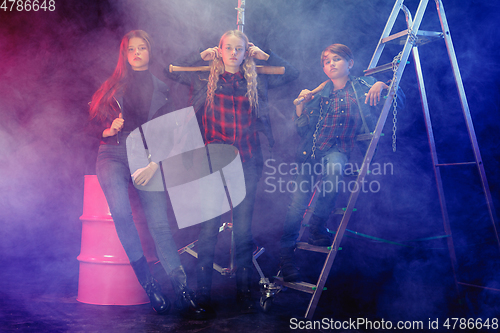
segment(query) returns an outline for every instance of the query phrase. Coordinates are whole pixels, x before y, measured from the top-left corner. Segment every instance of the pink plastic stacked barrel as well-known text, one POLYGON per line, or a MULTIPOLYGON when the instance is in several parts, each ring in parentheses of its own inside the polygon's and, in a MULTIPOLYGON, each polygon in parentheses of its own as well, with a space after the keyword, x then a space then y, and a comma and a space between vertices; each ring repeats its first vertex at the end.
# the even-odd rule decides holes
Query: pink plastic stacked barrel
MULTIPOLYGON (((103 305, 132 305, 149 303, 149 299, 137 279, 126 254, 118 238, 105 196, 98 182, 96 175, 85 175, 83 213, 80 219, 82 223, 81 253, 77 258, 80 262, 79 269, 79 279, 77 300, 84 303, 103 305)), ((138 230, 144 253, 149 264, 157 261, 154 243, 148 230, 146 222, 138 204, 132 204, 134 221, 138 230)))

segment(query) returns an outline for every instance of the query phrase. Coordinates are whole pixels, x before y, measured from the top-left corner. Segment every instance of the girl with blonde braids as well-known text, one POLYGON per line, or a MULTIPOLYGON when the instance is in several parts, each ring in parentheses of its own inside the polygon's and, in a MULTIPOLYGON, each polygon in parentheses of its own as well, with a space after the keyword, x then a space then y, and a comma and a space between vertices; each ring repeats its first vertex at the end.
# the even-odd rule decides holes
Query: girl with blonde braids
MULTIPOLYGON (((213 101, 216 87, 219 80, 219 76, 225 72, 225 65, 223 59, 221 59, 221 51, 224 47, 223 43, 226 37, 233 36, 243 41, 245 45, 245 52, 249 52, 252 56, 244 58, 241 69, 247 82, 247 92, 246 96, 249 98, 251 108, 253 109, 258 106, 257 79, 257 74, 254 60, 253 59, 254 56, 262 60, 266 60, 270 57, 253 44, 248 42, 248 37, 238 30, 230 30, 221 37, 218 48, 208 49, 204 51, 200 54, 203 60, 209 60, 215 55, 217 55, 212 61, 210 68, 209 82, 207 86, 207 101, 212 108, 213 106, 213 101)), ((234 68, 239 71, 241 68, 234 68)))
MULTIPOLYGON (((241 157, 245 178, 246 198, 233 209, 233 233, 235 244, 235 253, 237 300, 243 312, 255 312, 255 305, 251 295, 251 283, 252 261, 254 246, 251 227, 257 184, 262 174, 263 160, 258 131, 263 131, 271 147, 274 143, 268 113, 268 89, 290 82, 298 77, 299 72, 287 62, 270 51, 265 52, 249 41, 246 35, 236 29, 226 32, 221 38, 218 46, 206 49, 172 65, 181 66, 195 66, 204 65, 202 61, 210 61, 210 73, 177 72, 171 73, 165 69, 167 77, 191 86, 191 104, 195 108, 204 136, 205 144, 215 143, 232 145, 238 149, 241 157), (285 75, 257 75, 254 60, 260 61, 270 66, 285 66, 285 75)), ((214 314, 211 304, 211 290, 214 253, 220 222, 220 216, 202 224, 198 242, 197 287, 197 300, 201 307, 214 314)))

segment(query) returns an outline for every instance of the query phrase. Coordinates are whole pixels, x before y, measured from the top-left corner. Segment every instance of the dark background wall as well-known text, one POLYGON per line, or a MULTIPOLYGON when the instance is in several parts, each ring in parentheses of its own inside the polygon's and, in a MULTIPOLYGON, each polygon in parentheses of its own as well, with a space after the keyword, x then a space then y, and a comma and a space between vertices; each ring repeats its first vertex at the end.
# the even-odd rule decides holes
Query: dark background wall
MULTIPOLYGON (((2 266, 25 261, 37 262, 40 274, 57 275, 47 286, 56 288, 64 281, 74 287, 77 280, 83 193, 83 175, 94 173, 97 143, 83 131, 88 113, 88 104, 93 93, 112 72, 116 64, 120 38, 131 29, 148 30, 154 41, 154 63, 151 70, 171 87, 172 97, 181 107, 187 103, 188 89, 164 78, 161 70, 172 61, 191 51, 216 45, 222 33, 236 27, 236 0, 56 1, 54 12, 12 12, 0 10, 0 252, 2 266)), ((444 234, 414 68, 409 64, 400 83, 407 96, 407 109, 398 115, 397 153, 391 151, 391 114, 375 162, 393 164, 394 173, 372 177, 382 185, 379 192, 360 196, 358 214, 353 217, 348 229, 382 239, 406 243, 406 247, 355 236, 345 239, 344 249, 333 266, 331 283, 349 291, 334 293, 333 298, 357 300, 353 310, 363 314, 363 307, 377 306, 379 314, 396 316, 414 312, 426 316, 441 310, 453 297, 453 277, 445 241, 441 238, 415 242, 406 241, 439 236, 444 234), (438 279, 444 282, 425 299, 419 295, 438 279)), ((323 48, 334 42, 347 44, 353 50, 356 61, 353 74, 360 75, 367 66, 393 5, 389 0, 362 1, 312 0, 284 1, 247 0, 245 30, 251 41, 263 49, 271 49, 301 70, 300 79, 270 92, 273 128, 277 142, 272 155, 276 163, 292 163, 297 140, 291 120, 292 101, 303 88, 312 89, 326 79, 318 62, 323 48)), ((498 3, 470 0, 443 0, 484 163, 497 211, 499 206, 499 67, 498 63, 499 37, 496 24, 500 10, 498 3)), ((464 280, 498 288, 498 251, 473 168, 454 168, 443 173, 459 262, 459 276, 464 280)), ((440 160, 450 162, 470 160, 472 156, 444 44, 435 42, 420 49, 440 160)), ((288 193, 270 193, 265 174, 260 184, 253 233, 257 242, 268 249, 262 260, 266 275, 276 274, 277 266, 277 245, 288 201, 288 193)), ((438 30, 439 24, 434 3, 430 1, 421 29, 438 30)), ((197 228, 193 227, 175 232, 179 248, 197 238, 197 228)), ((495 309, 483 299, 477 311, 484 314, 495 309)), ((401 50, 391 46, 381 63, 388 61, 401 50)), ((394 31, 404 30, 404 18, 400 15, 394 31)), ((411 11, 415 13, 418 1, 405 2, 411 11)))

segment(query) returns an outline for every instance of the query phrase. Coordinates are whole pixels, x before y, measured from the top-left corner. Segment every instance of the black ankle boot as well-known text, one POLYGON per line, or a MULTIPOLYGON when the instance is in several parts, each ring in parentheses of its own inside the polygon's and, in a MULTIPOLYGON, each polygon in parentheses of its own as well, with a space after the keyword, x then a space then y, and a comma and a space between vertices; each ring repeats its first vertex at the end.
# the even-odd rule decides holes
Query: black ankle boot
POLYGON ((253 300, 250 288, 251 280, 251 275, 252 271, 248 268, 238 268, 236 272, 237 294, 237 302, 239 306, 242 313, 253 313, 257 312, 257 308, 254 300, 253 300))
POLYGON ((310 228, 309 229, 309 234, 308 243, 312 245, 321 246, 331 246, 333 241, 332 234, 328 232, 326 226, 327 218, 321 218, 313 214, 309 221, 310 228))
POLYGON ((280 248, 280 266, 283 279, 286 282, 297 282, 301 281, 301 277, 299 271, 295 264, 294 247, 288 247, 286 248, 280 248))
POLYGON ((201 320, 205 320, 209 318, 205 310, 196 303, 195 299, 194 292, 188 288, 187 283, 187 277, 185 272, 183 266, 179 266, 170 273, 170 277, 174 291, 177 296, 175 303, 176 307, 182 315, 190 317, 194 319, 201 320))
POLYGON ((150 272, 148 264, 146 259, 143 255, 139 260, 130 263, 141 285, 144 289, 151 302, 151 305, 156 312, 160 314, 167 314, 170 308, 170 303, 168 299, 162 293, 161 288, 159 284, 153 277, 150 272))
POLYGON ((197 287, 196 294, 195 298, 198 305, 204 309, 209 317, 212 318, 216 316, 216 313, 212 305, 211 300, 211 295, 212 275, 213 271, 212 267, 206 267, 202 266, 197 268, 197 287))

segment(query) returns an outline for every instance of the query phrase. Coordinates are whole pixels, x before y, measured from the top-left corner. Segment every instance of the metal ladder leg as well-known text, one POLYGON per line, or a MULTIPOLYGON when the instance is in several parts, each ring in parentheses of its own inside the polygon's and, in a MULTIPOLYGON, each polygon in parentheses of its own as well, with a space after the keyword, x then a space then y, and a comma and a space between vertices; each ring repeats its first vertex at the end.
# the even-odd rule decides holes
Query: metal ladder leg
POLYGON ((457 88, 469 136, 474 153, 475 160, 481 180, 482 186, 486 201, 490 218, 495 234, 496 239, 500 250, 500 241, 497 228, 497 218, 493 206, 493 202, 480 153, 474 128, 471 117, 467 100, 454 49, 443 5, 441 0, 435 0, 440 21, 445 41, 457 88))
MULTIPOLYGON (((436 167, 439 163, 436 149, 434 135, 430 115, 427 96, 425 86, 419 55, 418 47, 414 46, 412 49, 414 64, 419 90, 428 139, 431 156, 433 163, 438 195, 439 198, 445 232, 447 236, 447 242, 451 260, 452 270, 454 275, 455 287, 457 294, 459 294, 458 282, 456 278, 457 260, 449 220, 440 171, 439 167, 436 167)), ((411 14, 407 8, 403 5, 402 9, 405 13, 408 28, 412 26, 412 21, 411 14)))
POLYGON ((447 241, 455 282, 455 288, 460 296, 459 285, 475 286, 457 281, 457 274, 458 264, 450 224, 441 175, 441 169, 447 166, 455 165, 476 165, 480 178, 489 216, 498 246, 500 251, 500 239, 498 234, 497 221, 492 199, 478 145, 461 76, 452 41, 443 5, 441 0, 435 0, 441 28, 441 32, 423 32, 418 29, 428 2, 427 0, 420 1, 417 11, 415 21, 412 21, 410 13, 401 1, 397 0, 387 24, 366 73, 370 74, 387 70, 389 66, 385 65, 376 67, 385 43, 397 38, 407 35, 405 47, 414 42, 407 39, 411 37, 416 41, 412 48, 412 52, 415 65, 425 121, 433 165, 445 232, 448 236, 447 241), (438 159, 425 88, 417 45, 422 44, 422 37, 439 37, 445 40, 446 46, 458 93, 465 122, 474 156, 474 162, 440 163, 438 159), (407 19, 408 33, 403 32, 389 36, 390 31, 393 27, 396 11, 400 9, 404 11, 407 19))

